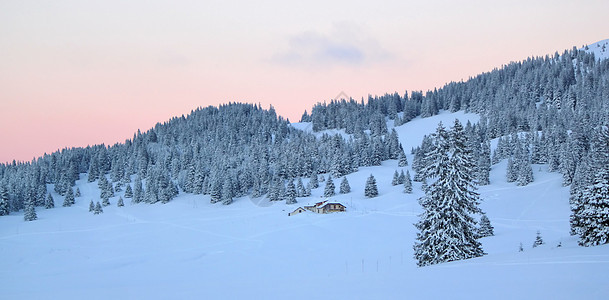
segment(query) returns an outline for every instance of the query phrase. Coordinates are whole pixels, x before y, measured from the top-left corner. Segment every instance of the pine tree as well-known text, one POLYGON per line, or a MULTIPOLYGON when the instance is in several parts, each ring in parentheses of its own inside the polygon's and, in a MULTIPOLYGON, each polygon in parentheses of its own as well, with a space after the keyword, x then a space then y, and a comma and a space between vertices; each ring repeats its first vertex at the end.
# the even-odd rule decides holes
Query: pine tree
POLYGON ((453 128, 449 134, 440 123, 434 135, 434 148, 430 154, 431 162, 425 169, 426 177, 436 179, 429 186, 424 197, 418 200, 424 209, 419 222, 415 225, 419 231, 417 235, 417 241, 414 246, 415 256, 418 265, 422 266, 482 256, 484 253, 480 244, 476 239, 476 232, 475 221, 471 215, 481 211, 478 207, 479 197, 475 190, 473 173, 475 165, 470 151, 467 146, 465 135, 459 121, 455 120, 453 128))
POLYGON ((35 209, 32 199, 28 199, 25 204, 24 213, 24 220, 27 221, 32 221, 37 219, 37 215, 35 209))
POLYGON ((374 176, 371 174, 368 178, 366 182, 364 194, 365 194, 365 197, 372 198, 378 196, 378 190, 374 176))
POLYGON ((348 181, 346 176, 344 176, 341 182, 340 188, 339 190, 340 194, 345 194, 350 193, 351 189, 351 188, 348 181))
POLYGON ((133 196, 131 202, 135 204, 140 203, 143 201, 143 197, 144 197, 143 193, 144 193, 142 185, 142 182, 139 176, 137 177, 136 178, 134 183, 133 196))
POLYGON ((309 185, 311 189, 315 189, 319 187, 319 183, 317 175, 318 174, 314 171, 311 175, 309 183, 309 185))
POLYGON ((233 196, 232 181, 230 178, 230 176, 226 176, 224 183, 222 187, 222 204, 224 205, 228 205, 232 203, 233 201, 233 196))
POLYGON ((412 182, 409 171, 407 170, 405 177, 404 186, 404 193, 411 194, 413 191, 412 182))
POLYGON ((9 199, 8 190, 4 185, 0 184, 0 216, 9 215, 10 211, 9 208, 9 199))
POLYGON ((408 163, 407 158, 403 150, 403 149, 399 152, 398 161, 398 166, 400 167, 404 167, 408 166, 408 163))
POLYGON ((306 197, 306 191, 303 183, 301 178, 299 177, 297 181, 296 189, 297 191, 297 197, 306 197))
POLYGON ((81 197, 81 192, 79 188, 77 186, 75 193, 75 197, 81 197))
POLYGON ((534 242, 532 247, 534 248, 543 244, 544 244, 544 242, 542 238, 539 229, 536 234, 536 238, 534 242))
POLYGON ((93 212, 95 209, 95 205, 93 201, 94 200, 91 200, 89 206, 89 212, 93 212))
POLYGON ((398 184, 404 184, 406 180, 405 174, 403 170, 402 169, 398 178, 398 184))
POLYGON ((65 196, 64 201, 62 206, 65 207, 69 207, 75 203, 74 195, 73 192, 72 188, 68 188, 67 192, 65 196))
POLYGON ((579 244, 583 246, 594 246, 609 243, 609 167, 609 128, 606 126, 600 126, 596 133, 591 146, 593 175, 589 186, 583 189, 583 194, 580 201, 581 209, 577 212, 578 228, 576 231, 580 236, 579 244))
POLYGON ((483 237, 493 236, 494 234, 494 228, 491 224, 486 214, 482 214, 480 221, 480 226, 478 229, 478 235, 480 238, 483 237))
POLYGON ((104 197, 103 199, 102 197, 102 204, 101 202, 102 206, 106 207, 104 206, 108 206, 110 205, 109 198, 104 197))
POLYGON ((130 184, 127 184, 125 190, 124 197, 127 198, 133 198, 133 192, 130 184))
POLYGON ((55 206, 54 199, 51 194, 52 193, 48 193, 45 203, 45 208, 47 209, 54 208, 55 206))
POLYGON ((398 170, 395 170, 393 175, 392 182, 391 181, 392 186, 395 186, 399 184, 399 175, 397 171, 398 170))
POLYGON ((326 179, 326 183, 324 191, 324 197, 328 198, 334 196, 335 194, 335 186, 333 182, 332 177, 333 176, 329 175, 327 181, 326 179))
POLYGON ((296 198, 297 194, 296 187, 294 184, 293 180, 288 180, 285 198, 286 198, 286 204, 293 204, 297 203, 296 198))
POLYGON ((100 206, 100 202, 97 202, 95 205, 94 210, 94 214, 98 214, 103 213, 103 209, 101 205, 100 206))
POLYGON ((518 171, 517 166, 512 158, 509 158, 508 161, 506 171, 506 176, 507 182, 514 182, 517 180, 518 176, 518 171))
POLYGON ((117 207, 122 207, 124 206, 124 202, 122 197, 119 197, 119 200, 117 202, 117 207))

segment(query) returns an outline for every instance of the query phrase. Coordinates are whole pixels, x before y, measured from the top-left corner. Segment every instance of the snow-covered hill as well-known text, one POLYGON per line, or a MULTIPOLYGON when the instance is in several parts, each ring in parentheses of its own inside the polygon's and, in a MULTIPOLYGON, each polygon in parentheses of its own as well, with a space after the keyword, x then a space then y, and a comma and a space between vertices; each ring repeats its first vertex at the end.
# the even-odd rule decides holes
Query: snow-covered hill
POLYGON ((585 50, 590 53, 593 53, 597 59, 608 59, 609 57, 609 39, 606 39, 589 45, 587 45, 581 50, 585 50))
MULTIPOLYGON (((416 199, 423 195, 417 182, 413 194, 402 194, 402 186, 391 186, 393 172, 400 169, 394 159, 376 167, 367 167, 347 176, 353 192, 331 198, 347 206, 347 212, 323 215, 306 212, 291 217, 287 214, 300 206, 322 200, 324 182, 307 198, 298 198, 299 204, 271 203, 263 199, 239 198, 231 205, 210 204, 209 196, 182 194, 167 204, 141 204, 116 207, 119 192, 100 216, 88 212, 89 200, 100 198, 97 183, 87 183, 85 173, 77 184, 82 193, 74 206, 37 211, 39 220, 24 223, 22 214, 16 213, 0 218, 0 279, 3 299, 385 299, 481 299, 604 299, 609 291, 605 278, 609 260, 609 246, 585 248, 577 246, 576 238, 569 235, 569 190, 562 186, 561 174, 547 172, 546 166, 534 166, 535 182, 521 188, 505 180, 506 161, 493 166, 490 186, 481 187, 482 207, 495 227, 495 236, 481 239, 486 254, 480 258, 420 268, 416 267, 412 247, 416 234, 415 223, 421 210, 416 199), (372 199, 364 198, 363 185, 370 173, 376 177, 380 195, 372 199), (538 229, 545 242, 543 246, 531 248, 538 229), (525 250, 519 253, 520 242, 525 250)), ((440 120, 447 126, 455 119, 477 121, 478 115, 461 113, 444 113, 428 118, 419 118, 396 128, 408 155, 411 147, 419 145, 423 135, 432 133, 440 120)), ((307 124, 295 124, 296 128, 307 129, 307 124)), ((57 205, 62 197, 54 194, 57 205)))

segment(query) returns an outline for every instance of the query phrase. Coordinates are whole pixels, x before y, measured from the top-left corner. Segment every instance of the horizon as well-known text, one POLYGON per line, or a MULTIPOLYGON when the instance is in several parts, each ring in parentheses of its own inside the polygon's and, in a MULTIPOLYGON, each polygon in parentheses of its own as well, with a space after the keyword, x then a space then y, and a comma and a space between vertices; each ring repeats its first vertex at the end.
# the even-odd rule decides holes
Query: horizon
POLYGON ((0 58, 0 96, 2 104, 0 115, 0 163, 26 162, 61 149, 91 145, 123 143, 139 130, 145 132, 156 124, 187 114, 198 107, 216 106, 230 102, 259 104, 266 109, 272 105, 280 116, 295 122, 318 102, 328 101, 343 93, 358 101, 371 95, 433 90, 453 81, 465 80, 511 62, 581 47, 608 38, 602 13, 609 9, 609 3, 598 1, 582 3, 561 2, 447 3, 388 2, 383 5, 354 2, 291 4, 273 1, 261 7, 251 3, 189 3, 157 0, 144 4, 138 1, 127 4, 117 2, 89 3, 59 0, 52 3, 11 1, 0 4, 1 25, 0 58))

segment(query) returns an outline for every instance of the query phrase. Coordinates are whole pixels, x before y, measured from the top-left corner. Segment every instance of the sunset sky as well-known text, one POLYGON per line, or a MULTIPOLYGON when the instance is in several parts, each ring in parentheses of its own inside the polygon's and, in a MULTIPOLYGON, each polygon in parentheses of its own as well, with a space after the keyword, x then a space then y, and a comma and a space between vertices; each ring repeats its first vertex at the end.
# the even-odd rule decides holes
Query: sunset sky
POLYGON ((0 161, 26 160, 67 147, 122 142, 139 129, 145 131, 155 124, 189 112, 196 107, 221 104, 231 101, 261 103, 266 109, 271 103, 280 115, 297 122, 305 109, 309 111, 315 103, 333 98, 342 91, 353 98, 377 94, 432 89, 450 81, 457 81, 527 57, 544 55, 609 38, 609 1, 319 1, 120 1, 0 0, 0 161))

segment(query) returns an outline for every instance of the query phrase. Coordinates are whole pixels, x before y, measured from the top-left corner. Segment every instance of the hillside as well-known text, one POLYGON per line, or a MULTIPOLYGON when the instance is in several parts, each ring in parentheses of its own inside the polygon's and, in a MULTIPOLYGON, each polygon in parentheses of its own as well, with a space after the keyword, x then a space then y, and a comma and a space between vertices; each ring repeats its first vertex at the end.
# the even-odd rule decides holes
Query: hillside
POLYGON ((580 50, 585 50, 586 52, 593 53, 597 59, 608 59, 609 57, 609 39, 607 39, 588 45, 587 45, 583 48, 580 50))
MULTIPOLYGON (((603 279, 609 259, 609 246, 586 248, 577 246, 577 239, 569 235, 569 219, 568 188, 562 187, 560 174, 547 172, 547 166, 534 166, 536 182, 521 188, 505 181, 505 159, 491 170, 491 185, 480 188, 483 200, 482 207, 495 227, 495 236, 482 239, 484 249, 488 254, 480 258, 422 268, 416 267, 412 253, 417 215, 421 211, 416 199, 423 195, 417 182, 413 194, 402 194, 402 186, 391 186, 391 174, 398 169, 396 160, 390 160, 377 167, 365 167, 347 176, 352 187, 352 193, 331 197, 347 206, 347 212, 322 215, 309 212, 290 217, 286 214, 302 204, 318 202, 323 192, 323 186, 312 191, 312 196, 298 199, 299 203, 294 205, 260 199, 239 198, 229 207, 212 207, 208 196, 181 194, 167 204, 115 206, 119 192, 99 216, 87 211, 89 200, 98 198, 99 190, 95 182, 88 183, 83 173, 76 185, 83 193, 74 206, 38 211, 39 220, 23 223, 23 215, 18 213, 0 218, 0 248, 3 289, 2 295, 8 299, 75 298, 99 299, 242 298, 349 299, 457 298, 529 299, 540 298, 563 299, 601 299, 609 290, 603 279), (371 173, 377 178, 380 196, 371 200, 363 197, 364 182, 371 173), (535 249, 531 247, 538 229, 547 243, 535 249), (523 244, 524 252, 518 252, 519 243, 523 244)), ((403 145, 416 145, 424 134, 431 133, 439 121, 448 123, 455 118, 476 121, 477 115, 445 112, 431 118, 417 119, 396 128, 403 145)))

